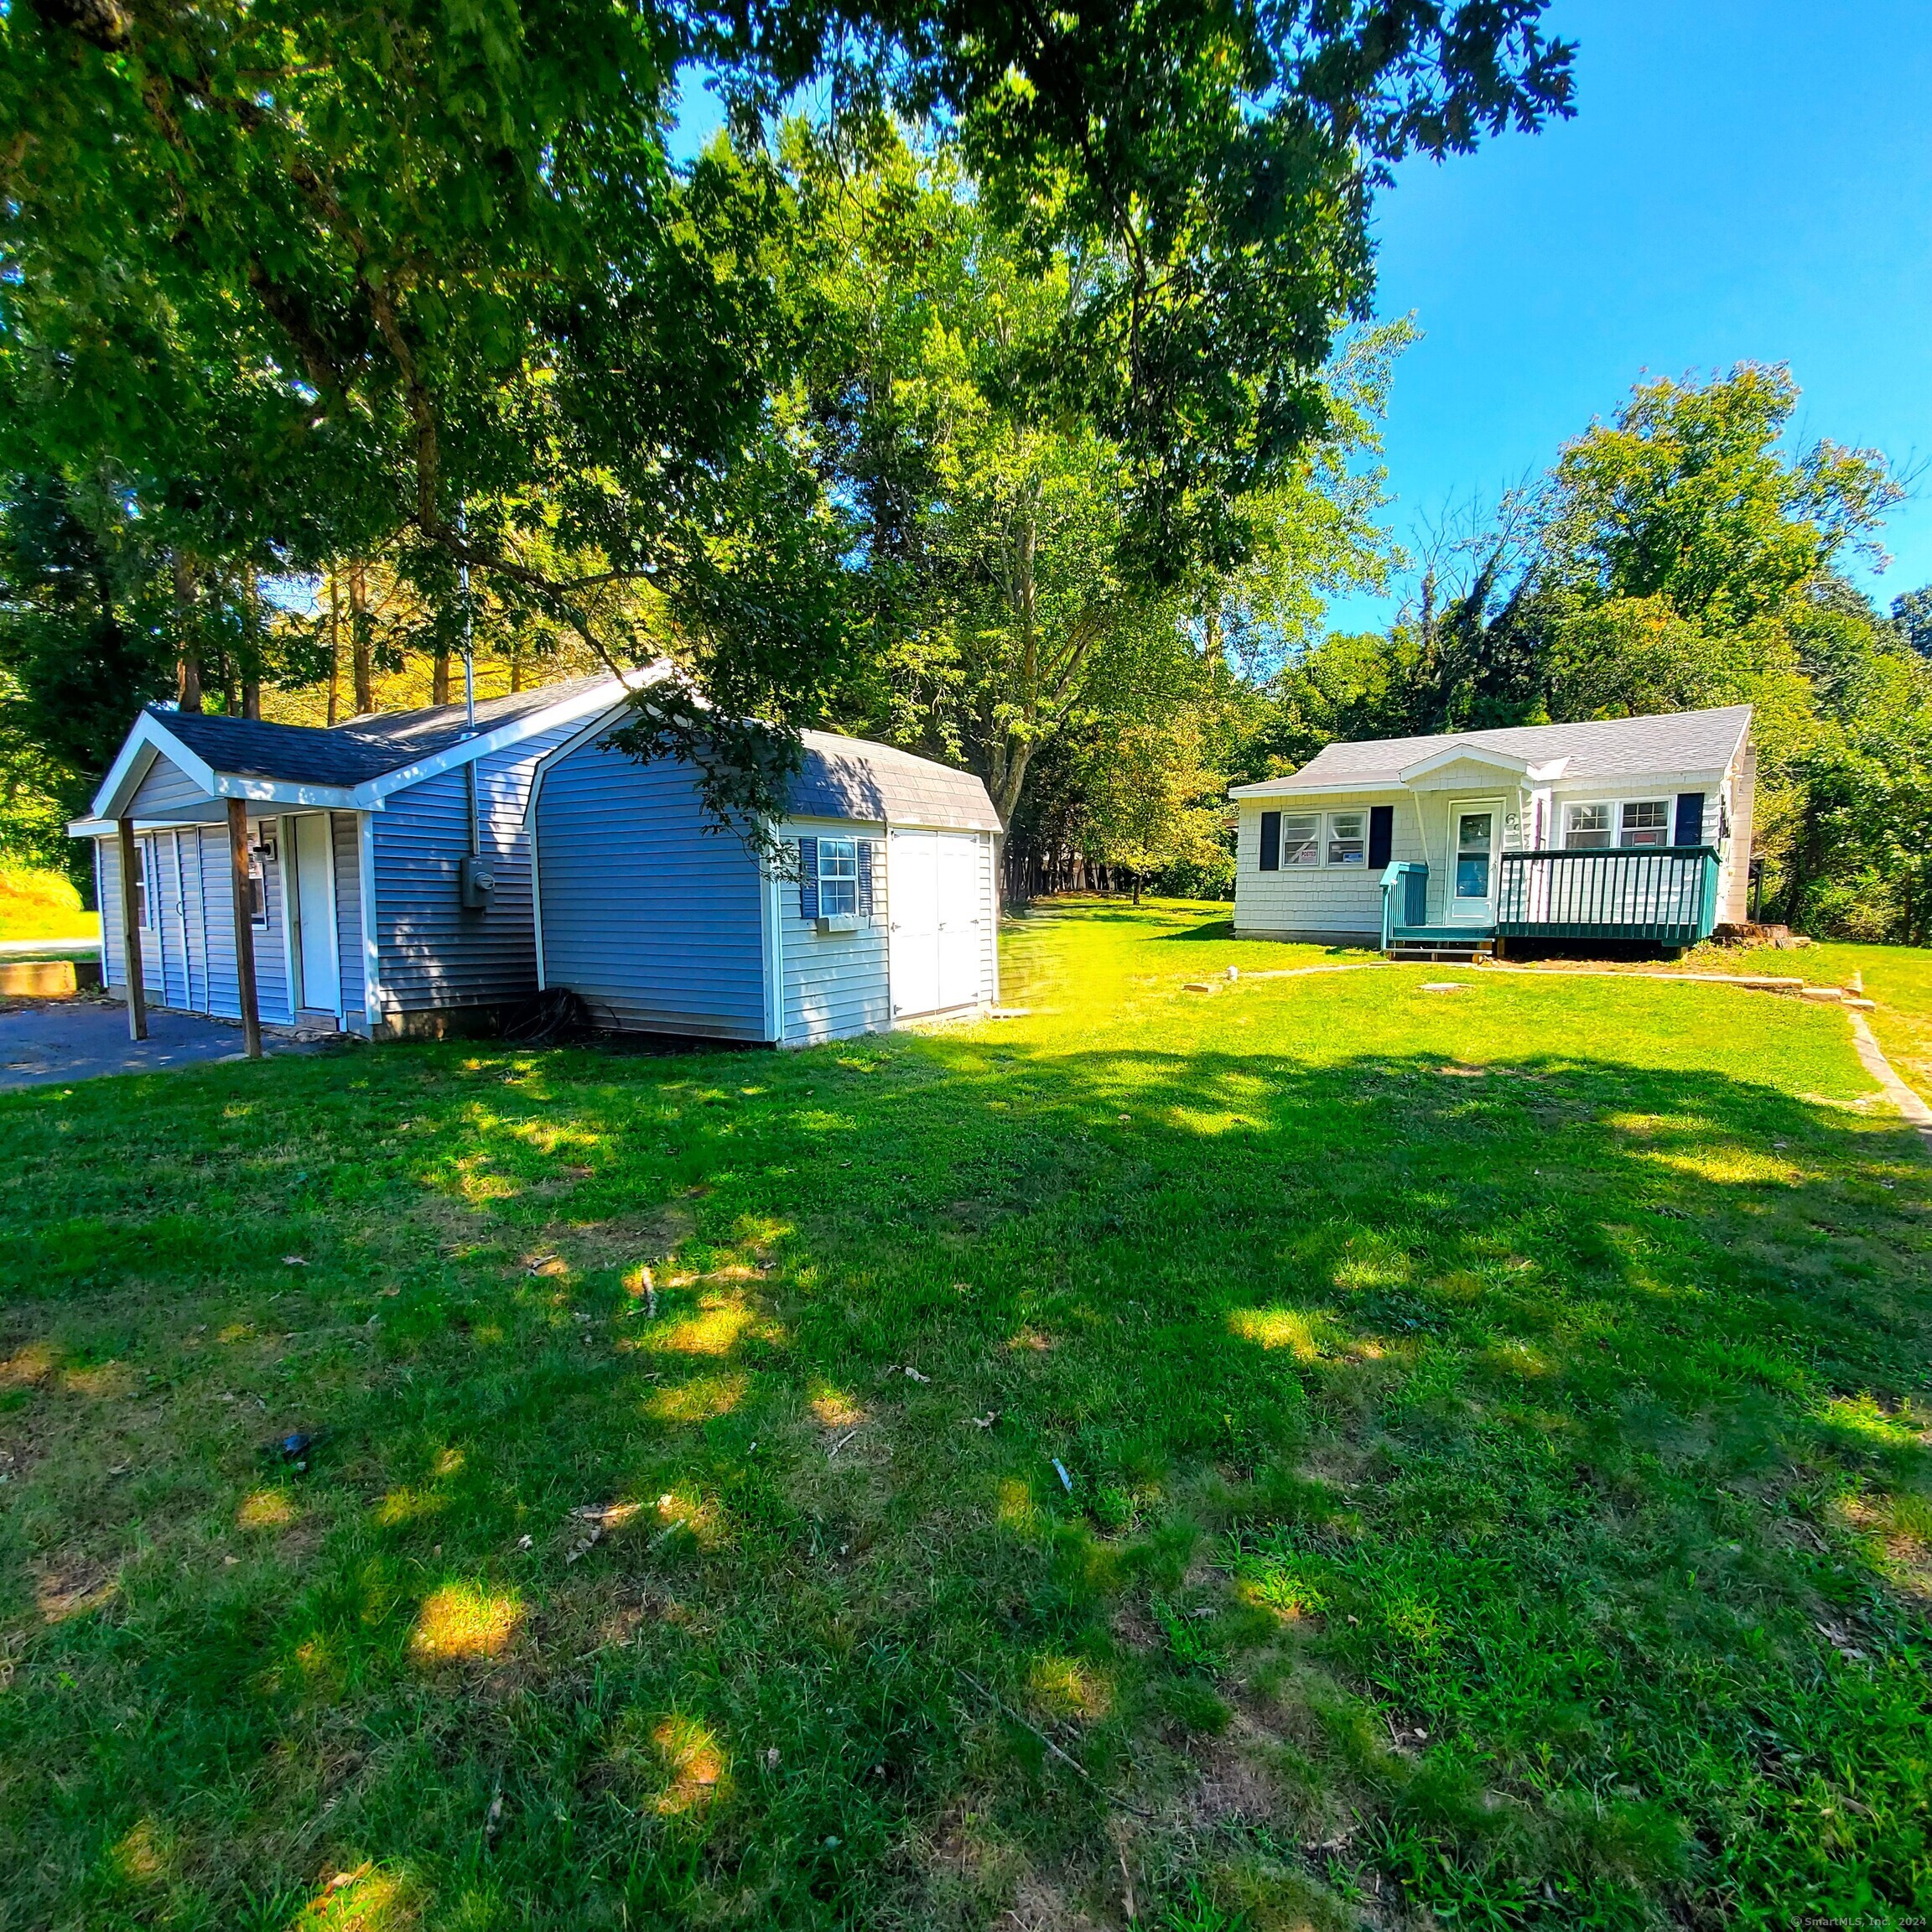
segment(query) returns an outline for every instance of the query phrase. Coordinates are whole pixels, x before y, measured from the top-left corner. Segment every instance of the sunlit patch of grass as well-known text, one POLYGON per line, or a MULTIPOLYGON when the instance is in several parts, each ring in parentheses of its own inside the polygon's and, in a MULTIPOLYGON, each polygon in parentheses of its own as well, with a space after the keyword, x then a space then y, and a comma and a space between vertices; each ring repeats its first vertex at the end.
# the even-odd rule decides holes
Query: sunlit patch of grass
POLYGON ((111 1362, 85 1368, 73 1368, 62 1371, 60 1384, 69 1392, 98 1400, 120 1400, 133 1394, 138 1380, 129 1366, 119 1362, 111 1362))
POLYGON ((115 1876, 124 1884, 141 1887, 152 1886, 165 1876, 173 1862, 174 1846, 153 1815, 144 1815, 135 1822, 110 1848, 107 1861, 115 1876))
POLYGON ((709 1805, 730 1794, 730 1780, 724 1752, 714 1731, 691 1716, 674 1714, 657 1723, 652 1732, 666 1779, 653 1806, 662 1815, 679 1815, 709 1805))
POLYGON ((865 1412, 847 1393, 827 1386, 815 1393, 811 1400, 812 1412, 820 1425, 829 1431, 856 1428, 866 1420, 865 1412))
POLYGON ((383 1528, 396 1528, 444 1513, 450 1505, 450 1498, 445 1493, 416 1486, 402 1486, 386 1493, 375 1506, 374 1520, 383 1528))
POLYGON ((1332 1340, 1336 1327, 1331 1318, 1306 1311, 1278 1307, 1264 1309, 1242 1309, 1231 1311, 1227 1322, 1229 1333, 1265 1349, 1285 1349, 1301 1361, 1313 1363, 1323 1358, 1326 1342, 1332 1340))
POLYGON ((29 1387, 47 1379, 54 1371, 60 1358, 53 1347, 45 1342, 36 1342, 25 1344, 0 1363, 0 1389, 29 1387))
POLYGON ((244 1497, 235 1513, 237 1528, 254 1531, 278 1531, 291 1527, 296 1520, 296 1511, 288 1496, 278 1490, 258 1489, 244 1497))
POLYGON ((756 1311, 735 1296, 709 1294, 703 1298, 699 1314, 662 1323, 641 1338, 640 1345, 653 1352, 715 1357, 731 1354, 749 1333, 763 1331, 756 1311))
POLYGON ((419 1923, 420 1914, 415 1889, 394 1875, 367 1864, 335 1874, 295 1920, 290 1932, 407 1932, 419 1923))
POLYGON ((1095 1721, 1104 1718, 1114 1706, 1114 1688, 1110 1675, 1092 1663, 1065 1655, 1045 1654, 1034 1658, 1027 1672, 1028 1690, 1036 1706, 1051 1717, 1095 1721))
POLYGON ((513 1642, 524 1618, 523 1605, 516 1593, 491 1592, 473 1583, 454 1583, 438 1588, 423 1599, 408 1644, 412 1656, 423 1664, 491 1659, 502 1655, 513 1642))
POLYGON ((714 1500, 690 1493, 667 1491, 659 1497, 655 1506, 657 1517, 663 1530, 682 1530, 701 1549, 709 1552, 722 1549, 730 1539, 724 1515, 714 1500))
POLYGON ((706 1421, 734 1411, 743 1403, 750 1384, 749 1377, 741 1372, 719 1374, 703 1374, 674 1388, 660 1390, 645 1404, 645 1412, 658 1420, 683 1425, 706 1421))
POLYGON ((1048 1526, 1049 1519, 1035 1498, 1031 1484, 1018 1477, 1003 1478, 998 1485, 996 1517, 1000 1526, 1031 1540, 1041 1535, 1048 1526))

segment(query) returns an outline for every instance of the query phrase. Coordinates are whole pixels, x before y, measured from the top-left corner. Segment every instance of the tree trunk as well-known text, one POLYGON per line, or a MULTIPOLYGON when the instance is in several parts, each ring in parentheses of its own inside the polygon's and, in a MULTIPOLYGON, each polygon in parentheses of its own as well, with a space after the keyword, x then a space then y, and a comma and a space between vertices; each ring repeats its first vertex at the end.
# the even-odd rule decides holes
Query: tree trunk
POLYGON ((433 660, 432 704, 439 707, 450 704, 451 657, 446 642, 439 640, 435 647, 433 660))
POLYGON ((332 727, 338 722, 340 689, 340 657, 339 586, 335 571, 332 566, 328 575, 330 605, 330 665, 326 723, 332 727))
POLYGON ((353 696, 356 715, 371 714, 377 709, 373 688, 372 637, 367 598, 366 565, 359 561, 350 565, 349 584, 352 644, 353 696))
POLYGON ((261 686, 262 648, 259 602, 255 569, 252 565, 245 567, 242 581, 243 610, 241 676, 242 716, 258 721, 261 716, 261 686))
POLYGON ((200 657, 195 624, 194 569, 192 561, 185 553, 177 548, 173 563, 178 641, 177 665, 177 703, 181 712, 199 713, 203 709, 200 657))

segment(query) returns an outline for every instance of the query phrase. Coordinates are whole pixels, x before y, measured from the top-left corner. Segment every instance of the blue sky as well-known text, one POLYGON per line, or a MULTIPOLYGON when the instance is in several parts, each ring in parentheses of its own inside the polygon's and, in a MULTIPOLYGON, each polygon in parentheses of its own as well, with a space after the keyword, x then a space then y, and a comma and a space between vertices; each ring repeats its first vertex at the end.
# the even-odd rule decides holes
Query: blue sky
MULTIPOLYGON (((1788 362, 1804 393, 1793 437, 1878 447, 1905 470, 1932 464, 1932 8, 1909 0, 1556 0, 1550 23, 1578 44, 1578 117, 1534 136, 1508 135, 1446 163, 1408 164, 1378 206, 1381 315, 1413 314, 1424 338, 1398 364, 1385 434, 1392 529, 1403 538, 1548 466, 1563 440, 1611 413, 1641 374, 1708 373, 1743 360, 1788 362)), ((1884 538, 1894 561, 1882 576, 1857 573, 1882 603, 1932 579, 1932 471, 1914 497, 1894 512, 1884 538)), ((717 125, 714 102, 693 82, 678 146, 688 153, 717 125)), ((1358 595, 1337 603, 1330 622, 1350 629, 1387 621, 1392 600, 1358 595)))
MULTIPOLYGON (((1558 0, 1551 23, 1578 44, 1578 116, 1533 137, 1508 136, 1446 163, 1406 165, 1378 209, 1381 314, 1413 314, 1424 337, 1398 365, 1385 435, 1397 534, 1547 466, 1562 440, 1613 409, 1639 375, 1709 371, 1744 359, 1788 362, 1804 392, 1794 434, 1876 446, 1908 469, 1932 458, 1932 21, 1924 0, 1558 0)), ((1892 568, 1864 581, 1883 602, 1932 579, 1932 477, 1888 526, 1892 568)), ((1333 609, 1331 621, 1350 627, 1384 621, 1386 602, 1355 597, 1333 609)))

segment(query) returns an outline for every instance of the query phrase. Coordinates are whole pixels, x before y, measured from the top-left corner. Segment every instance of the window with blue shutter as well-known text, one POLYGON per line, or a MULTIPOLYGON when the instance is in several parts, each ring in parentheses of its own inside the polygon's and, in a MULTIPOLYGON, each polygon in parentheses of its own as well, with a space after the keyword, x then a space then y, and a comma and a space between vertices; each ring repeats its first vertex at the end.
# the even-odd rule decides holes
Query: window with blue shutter
POLYGON ((814 921, 818 916, 818 841, 814 838, 802 838, 799 842, 800 894, 800 912, 802 918, 814 921))
POLYGON ((1376 806, 1370 808, 1369 817, 1368 863, 1370 868, 1378 870, 1389 865, 1391 857, 1394 811, 1393 806, 1376 806))
POLYGON ((860 917, 869 920, 873 915, 874 873, 875 844, 870 840, 861 840, 858 848, 858 902, 860 917))
POLYGON ((1278 870, 1280 864, 1281 813, 1278 811, 1263 812, 1260 817, 1259 869, 1262 870, 1278 870))
POLYGON ((1685 792, 1676 795, 1674 835, 1674 843, 1680 847, 1694 847, 1703 844, 1702 834, 1705 796, 1702 792, 1685 792))

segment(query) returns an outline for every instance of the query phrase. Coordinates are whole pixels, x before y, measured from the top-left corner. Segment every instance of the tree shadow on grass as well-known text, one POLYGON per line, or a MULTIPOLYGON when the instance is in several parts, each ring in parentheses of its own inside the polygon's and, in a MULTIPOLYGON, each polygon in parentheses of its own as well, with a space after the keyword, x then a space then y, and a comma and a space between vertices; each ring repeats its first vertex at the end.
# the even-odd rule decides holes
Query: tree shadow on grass
POLYGON ((750 1898, 768 1924, 843 1924, 894 1910, 990 1923, 1027 1867, 1078 1898, 1109 1883, 1124 1815, 1148 1865, 1218 1886, 1389 1883, 1411 1904, 1619 1921, 1764 1901, 1907 1903, 1915 1878, 1928 1541, 1926 1168, 1909 1131, 1726 1075, 1548 1054, 1482 1069, 1425 1054, 1055 1053, 940 1035, 758 1062, 430 1050, 370 1062, 360 1093, 305 1065, 174 1081, 166 1132, 101 1096, 6 1114, 34 1213, 8 1232, 9 1444, 34 1431, 44 1449, 7 1550, 17 1681, 0 1714, 0 1755, 34 1767, 0 1869, 34 1909, 231 1923, 242 1882, 284 1890, 366 1866, 392 1915, 681 1923, 750 1898), (55 1618, 21 1594, 62 1556, 122 1566, 107 1598, 55 1618), (258 1444, 295 1420, 326 1434, 309 1471, 262 1457, 258 1444), (103 1408, 110 1361, 144 1376, 140 1415, 103 1408), (143 1429, 150 1461, 132 1481, 101 1472, 143 1429))

